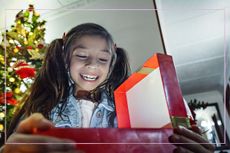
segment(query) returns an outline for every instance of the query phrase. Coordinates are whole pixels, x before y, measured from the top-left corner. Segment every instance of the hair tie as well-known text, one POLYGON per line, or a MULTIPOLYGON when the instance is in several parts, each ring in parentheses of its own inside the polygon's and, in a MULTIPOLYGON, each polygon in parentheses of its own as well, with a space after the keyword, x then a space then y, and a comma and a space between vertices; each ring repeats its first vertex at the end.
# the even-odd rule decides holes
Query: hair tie
POLYGON ((64 32, 62 37, 63 41, 66 39, 66 33, 64 32))
POLYGON ((114 45, 113 44, 114 47, 115 52, 117 50, 117 46, 115 42, 114 45))
POLYGON ((62 44, 63 42, 62 47, 63 52, 64 50, 64 45, 66 38, 66 33, 64 31, 62 38, 62 44))

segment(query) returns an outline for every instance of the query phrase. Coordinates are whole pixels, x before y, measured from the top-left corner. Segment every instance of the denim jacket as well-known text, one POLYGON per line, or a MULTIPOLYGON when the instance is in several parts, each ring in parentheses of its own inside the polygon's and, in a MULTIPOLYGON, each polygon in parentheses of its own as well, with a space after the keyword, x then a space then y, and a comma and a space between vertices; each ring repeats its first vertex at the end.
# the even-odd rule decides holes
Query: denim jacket
MULTIPOLYGON (((61 116, 58 114, 61 104, 59 104, 55 107, 52 109, 50 117, 51 121, 55 124, 55 127, 60 127, 64 128, 68 127, 77 128, 81 128, 82 124, 82 115, 80 110, 80 106, 75 97, 74 97, 71 93, 69 97, 68 97, 66 106, 65 106, 63 112, 62 110, 61 116)), ((112 113, 115 111, 115 107, 114 103, 105 92, 102 92, 101 97, 101 101, 96 107, 93 112, 90 123, 89 127, 92 128, 102 128, 113 127, 117 127, 117 121, 115 116, 114 120, 112 117, 113 123, 110 123, 112 113)))

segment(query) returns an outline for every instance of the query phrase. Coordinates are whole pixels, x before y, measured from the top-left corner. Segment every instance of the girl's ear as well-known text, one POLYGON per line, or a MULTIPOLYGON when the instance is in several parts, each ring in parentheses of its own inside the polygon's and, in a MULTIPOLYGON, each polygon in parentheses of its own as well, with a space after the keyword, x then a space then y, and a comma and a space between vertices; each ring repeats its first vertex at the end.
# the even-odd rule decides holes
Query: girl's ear
POLYGON ((69 83, 69 86, 71 86, 75 84, 71 76, 70 71, 71 70, 67 70, 69 83))

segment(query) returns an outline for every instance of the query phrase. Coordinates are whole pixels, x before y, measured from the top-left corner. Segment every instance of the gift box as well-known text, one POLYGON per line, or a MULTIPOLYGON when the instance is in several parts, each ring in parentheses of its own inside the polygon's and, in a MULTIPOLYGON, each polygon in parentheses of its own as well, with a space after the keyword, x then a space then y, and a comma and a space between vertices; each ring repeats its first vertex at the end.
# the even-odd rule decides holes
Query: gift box
POLYGON ((145 62, 140 70, 134 73, 122 84, 116 89, 114 93, 116 109, 118 125, 119 128, 172 128, 177 126, 182 125, 186 127, 190 127, 190 123, 188 118, 181 91, 179 86, 173 61, 171 56, 157 53, 152 56, 145 62))
POLYGON ((87 153, 168 153, 173 152, 175 146, 169 143, 168 138, 173 132, 173 127, 180 125, 188 127, 190 126, 178 81, 177 79, 175 70, 171 56, 160 54, 155 54, 145 62, 140 70, 134 73, 121 85, 116 89, 114 94, 118 124, 118 128, 54 128, 47 131, 37 132, 35 134, 54 136, 60 138, 65 138, 73 140, 76 142, 76 148, 87 153))
MULTIPOLYGON (((86 153, 168 153, 173 152, 174 146, 168 142, 168 137, 173 133, 172 129, 139 129, 141 128, 135 129, 129 129, 121 128, 123 129, 113 128, 58 128, 54 128, 47 131, 39 132, 37 130, 35 134, 52 136, 62 138, 70 139, 76 142, 76 149, 81 150, 86 153)), ((48 142, 51 143, 53 142, 48 142)))

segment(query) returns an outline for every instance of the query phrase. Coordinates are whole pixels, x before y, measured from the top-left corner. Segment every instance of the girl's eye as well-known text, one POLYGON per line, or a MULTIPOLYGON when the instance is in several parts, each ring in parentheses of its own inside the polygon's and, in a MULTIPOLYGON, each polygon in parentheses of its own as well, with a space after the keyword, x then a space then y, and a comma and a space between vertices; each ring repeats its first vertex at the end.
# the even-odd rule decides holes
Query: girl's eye
POLYGON ((84 55, 75 55, 79 58, 82 59, 86 59, 88 57, 84 55))
POLYGON ((99 58, 99 61, 103 63, 107 63, 108 61, 108 59, 103 58, 99 58))

